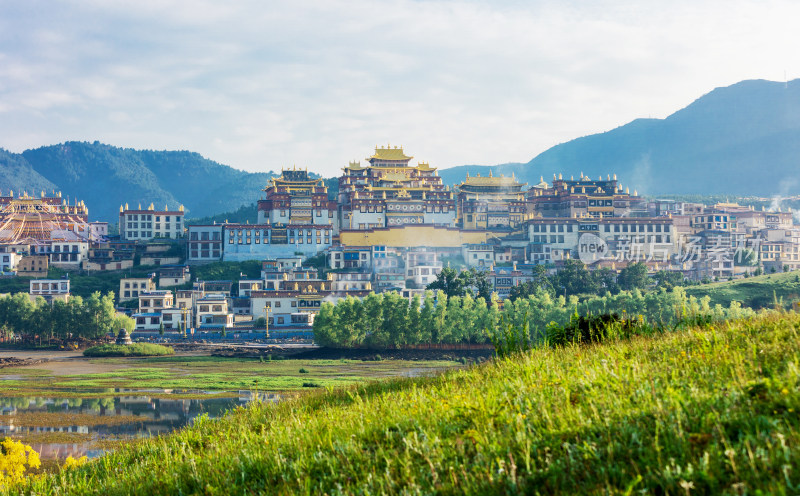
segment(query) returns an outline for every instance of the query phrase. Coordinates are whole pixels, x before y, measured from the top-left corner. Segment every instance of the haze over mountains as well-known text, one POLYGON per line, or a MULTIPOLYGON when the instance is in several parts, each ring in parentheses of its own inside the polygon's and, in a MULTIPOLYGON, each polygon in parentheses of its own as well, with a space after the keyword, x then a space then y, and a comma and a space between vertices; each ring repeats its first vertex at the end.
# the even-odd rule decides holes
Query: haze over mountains
POLYGON ((593 178, 615 173, 623 184, 646 194, 727 194, 768 196, 800 193, 800 79, 784 83, 756 80, 743 81, 728 87, 718 88, 664 119, 638 119, 610 131, 579 138, 550 148, 524 164, 507 164, 491 167, 467 166, 455 167, 440 172, 446 182, 458 181, 467 173, 514 174, 531 185, 538 183, 541 176, 548 182, 554 173, 578 177, 582 172, 593 178))
MULTIPOLYGON (((646 194, 673 194, 792 195, 800 194, 800 79, 785 83, 751 80, 714 90, 665 119, 638 119, 611 131, 579 138, 550 148, 527 163, 504 164, 496 166, 460 166, 438 171, 447 184, 458 184, 468 174, 514 174, 525 183, 537 184, 541 175, 549 181, 555 173, 578 177, 582 172, 592 178, 616 173, 623 184, 646 194)), ((9 189, 37 194, 55 189, 86 202, 91 218, 116 222, 120 203, 176 207, 185 204, 188 217, 201 217, 234 210, 257 199, 272 174, 243 172, 187 151, 157 151, 125 149, 99 143, 68 142, 16 154, 0 149, 0 193, 7 194, 9 189)))

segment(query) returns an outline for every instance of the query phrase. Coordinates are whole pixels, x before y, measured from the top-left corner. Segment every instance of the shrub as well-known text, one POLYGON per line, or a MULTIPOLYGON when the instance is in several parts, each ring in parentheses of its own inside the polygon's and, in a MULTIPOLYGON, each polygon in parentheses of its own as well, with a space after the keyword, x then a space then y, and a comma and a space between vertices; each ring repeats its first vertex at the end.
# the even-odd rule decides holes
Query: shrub
POLYGON ((628 338, 635 335, 652 334, 653 328, 646 324, 643 318, 631 319, 622 318, 617 313, 583 316, 574 315, 566 325, 562 326, 552 323, 547 327, 546 336, 547 343, 553 346, 560 346, 572 343, 600 343, 611 337, 620 338, 628 338))
POLYGON ((26 471, 39 468, 40 464, 39 454, 29 446, 8 438, 4 438, 0 443, 0 488, 7 488, 24 480, 26 471))
POLYGON ((304 382, 302 385, 302 387, 307 388, 312 388, 321 387, 321 386, 313 382, 304 382))
POLYGON ((308 370, 304 368, 300 368, 299 371, 299 373, 304 374, 308 374, 309 372, 308 370))
POLYGON ((175 354, 172 347, 149 343, 135 343, 131 345, 126 345, 106 344, 93 347, 86 349, 83 354, 88 357, 116 357, 139 356, 162 356, 175 354))

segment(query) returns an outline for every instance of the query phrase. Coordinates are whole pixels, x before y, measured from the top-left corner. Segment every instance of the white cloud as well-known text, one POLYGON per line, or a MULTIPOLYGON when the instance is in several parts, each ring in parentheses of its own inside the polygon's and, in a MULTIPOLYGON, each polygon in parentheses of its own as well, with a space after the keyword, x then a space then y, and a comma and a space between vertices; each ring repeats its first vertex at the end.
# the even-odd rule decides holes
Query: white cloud
POLYGON ((403 144, 410 153, 437 166, 528 160, 550 146, 579 136, 612 128, 638 117, 665 117, 713 88, 748 78, 779 79, 800 74, 793 51, 799 41, 791 23, 800 16, 800 4, 790 1, 726 1, 624 2, 620 0, 555 2, 353 1, 261 2, 159 1, 138 2, 6 2, 0 8, 0 100, 2 147, 17 151, 70 139, 99 140, 115 145, 155 149, 190 149, 222 163, 249 170, 269 170, 296 163, 331 176, 350 159, 362 159, 379 143, 403 144))

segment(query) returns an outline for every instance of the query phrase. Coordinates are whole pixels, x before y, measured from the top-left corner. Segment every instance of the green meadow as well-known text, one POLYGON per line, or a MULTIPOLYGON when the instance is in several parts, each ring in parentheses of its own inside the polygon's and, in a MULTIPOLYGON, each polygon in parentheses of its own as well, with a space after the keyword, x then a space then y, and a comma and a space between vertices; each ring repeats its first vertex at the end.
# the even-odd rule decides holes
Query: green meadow
POLYGON ((800 300, 800 274, 795 272, 769 274, 730 281, 726 281, 686 287, 686 295, 699 298, 708 295, 712 306, 719 304, 727 307, 731 301, 740 301, 744 307, 755 308, 771 308, 778 304, 783 305, 800 300))
MULTIPOLYGON (((465 369, 454 369, 435 376, 369 382, 338 389, 323 389, 276 404, 256 404, 236 409, 219 420, 202 420, 179 432, 126 446, 84 466, 45 476, 13 490, 18 493, 99 494, 463 494, 797 494, 800 489, 800 366, 800 316, 770 311, 757 317, 692 327, 674 332, 592 345, 537 349, 465 369)), ((148 359, 147 374, 155 373, 160 359, 148 359)))

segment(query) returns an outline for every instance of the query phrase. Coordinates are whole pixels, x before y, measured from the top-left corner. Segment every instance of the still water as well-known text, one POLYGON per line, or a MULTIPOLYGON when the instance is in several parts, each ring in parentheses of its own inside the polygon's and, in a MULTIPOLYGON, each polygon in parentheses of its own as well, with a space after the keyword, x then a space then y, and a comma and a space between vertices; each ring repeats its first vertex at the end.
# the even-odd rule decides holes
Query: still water
POLYGON ((112 446, 114 441, 141 438, 164 434, 191 424, 196 417, 205 414, 212 419, 221 416, 228 410, 257 399, 267 402, 277 402, 281 395, 268 393, 238 392, 238 396, 202 398, 204 391, 148 390, 114 390, 114 395, 97 398, 10 397, 0 398, 0 438, 7 436, 22 440, 39 452, 42 459, 63 459, 69 456, 78 457, 86 455, 90 458, 99 456, 112 446))

